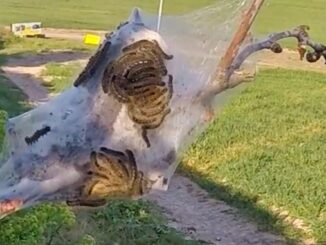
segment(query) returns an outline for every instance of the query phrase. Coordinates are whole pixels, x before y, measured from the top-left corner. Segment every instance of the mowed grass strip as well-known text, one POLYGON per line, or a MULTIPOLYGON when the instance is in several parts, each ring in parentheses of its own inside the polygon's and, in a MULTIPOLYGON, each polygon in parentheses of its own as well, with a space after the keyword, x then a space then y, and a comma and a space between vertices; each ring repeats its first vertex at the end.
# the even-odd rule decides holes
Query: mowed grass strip
MULTIPOLYGON (((59 0, 55 1, 49 0, 28 0, 24 1, 18 0, 2 0, 0 12, 0 24, 9 24, 13 22, 18 22, 39 21, 43 22, 45 27, 69 28, 94 29, 106 30, 115 28, 120 22, 125 20, 129 15, 133 7, 139 7, 149 12, 156 13, 158 8, 159 1, 147 0, 126 0, 122 1, 110 0, 95 0, 91 1, 85 0, 59 0)), ((165 13, 174 14, 184 13, 205 6, 214 2, 214 0, 203 0, 199 1, 193 0, 175 0, 171 1, 165 1, 164 9, 165 13)))
MULTIPOLYGON (((2 0, 0 12, 0 24, 7 25, 18 22, 41 21, 45 27, 67 28, 88 29, 111 30, 128 17, 132 8, 137 6, 151 13, 156 13, 159 1, 147 0, 126 0, 118 2, 115 0, 95 0, 91 1, 83 0, 59 0, 55 1, 47 0, 2 0)), ((266 0, 262 9, 260 12, 254 25, 254 33, 259 36, 264 36, 274 32, 280 31, 303 24, 307 24, 312 28, 311 34, 316 40, 326 43, 326 35, 323 29, 324 18, 324 14, 326 10, 326 5, 324 0, 311 0, 308 2, 305 0, 266 0)), ((164 6, 164 13, 169 15, 182 14, 215 3, 222 3, 226 0, 175 0, 173 1, 165 1, 164 6)), ((291 45, 288 41, 286 44, 291 45)))
MULTIPOLYGON (((310 26, 311 30, 309 32, 314 39, 319 42, 326 43, 326 34, 324 30, 324 25, 325 19, 324 14, 326 10, 326 4, 324 0, 312 0, 308 1, 304 0, 265 0, 265 2, 255 21, 254 28, 254 34, 261 36, 265 36, 271 33, 282 31, 290 29, 299 25, 306 25, 310 26)), ((286 42, 287 46, 296 42, 294 39, 292 43, 286 42)))
POLYGON ((73 40, 54 39, 32 38, 22 38, 15 36, 9 31, 4 29, 5 28, 0 28, 0 66, 5 62, 5 56, 35 53, 46 52, 58 50, 65 50, 80 51, 91 52, 95 50, 95 46, 86 45, 81 42, 77 42, 73 40))
MULTIPOLYGON (((0 115, 4 116, 6 114, 10 117, 17 115, 24 112, 29 109, 29 107, 25 101, 26 100, 26 96, 22 93, 22 91, 11 83, 10 82, 2 73, 1 75, 1 69, 0 72, 0 111, 4 111, 7 112, 0 115)), ((0 127, 2 127, 3 123, 0 123, 0 127)), ((0 136, 0 143, 2 138, 0 136)))
POLYGON ((184 171, 212 193, 216 197, 225 201, 241 209, 243 213, 258 220, 262 228, 278 230, 290 238, 308 238, 312 237, 320 241, 326 241, 326 144, 326 76, 316 73, 275 69, 277 70, 264 70, 257 75, 255 82, 249 85, 242 94, 232 101, 191 148, 183 161, 182 167, 184 171), (280 214, 282 218, 274 213, 280 214))
POLYGON ((53 63, 49 63, 45 65, 45 69, 42 73, 42 75, 43 79, 47 77, 48 77, 49 81, 45 81, 43 82, 43 86, 47 87, 48 91, 52 93, 59 93, 72 86, 74 80, 73 78, 78 76, 78 75, 82 70, 83 68, 79 63, 75 62, 74 63, 68 64, 53 63))

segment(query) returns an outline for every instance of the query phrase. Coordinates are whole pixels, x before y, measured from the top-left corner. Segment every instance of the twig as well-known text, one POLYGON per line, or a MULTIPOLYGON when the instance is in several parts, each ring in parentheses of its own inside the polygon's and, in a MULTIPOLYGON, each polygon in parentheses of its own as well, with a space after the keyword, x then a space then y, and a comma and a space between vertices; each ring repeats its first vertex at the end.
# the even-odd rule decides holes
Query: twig
POLYGON ((252 44, 245 46, 234 59, 232 63, 225 71, 223 76, 216 77, 216 81, 208 88, 199 95, 199 99, 205 104, 209 104, 210 101, 218 94, 230 88, 232 88, 240 84, 249 81, 240 77, 242 76, 233 76, 236 70, 238 70, 244 61, 252 54, 261 50, 265 49, 269 49, 275 53, 281 53, 283 50, 281 46, 277 41, 288 38, 296 38, 298 42, 298 49, 300 56, 301 61, 305 58, 308 62, 317 62, 322 56, 325 60, 326 65, 326 45, 318 43, 314 41, 310 38, 308 33, 309 27, 305 25, 301 25, 293 29, 278 33, 272 34, 265 39, 252 44), (307 47, 311 47, 312 51, 307 51, 307 47))
POLYGON ((273 34, 266 39, 262 41, 246 46, 237 56, 234 60, 231 66, 226 70, 225 77, 226 81, 228 81, 235 70, 239 69, 242 63, 252 54, 258 51, 265 49, 269 49, 275 53, 281 53, 283 50, 281 46, 277 41, 287 38, 293 37, 298 40, 298 50, 300 55, 300 59, 303 59, 305 55, 308 62, 315 62, 319 60, 323 56, 326 63, 326 46, 322 44, 314 42, 315 41, 311 40, 308 33, 309 27, 305 25, 301 25, 291 30, 273 34), (307 46, 311 47, 314 51, 307 51, 307 46))

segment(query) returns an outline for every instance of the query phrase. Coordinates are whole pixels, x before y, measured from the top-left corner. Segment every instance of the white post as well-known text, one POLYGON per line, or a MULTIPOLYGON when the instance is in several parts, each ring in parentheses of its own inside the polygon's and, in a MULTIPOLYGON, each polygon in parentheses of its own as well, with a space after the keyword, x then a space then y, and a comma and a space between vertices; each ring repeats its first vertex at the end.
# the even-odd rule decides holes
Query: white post
POLYGON ((158 17, 157 28, 157 32, 159 32, 161 22, 163 7, 163 0, 160 0, 159 8, 158 13, 158 17))

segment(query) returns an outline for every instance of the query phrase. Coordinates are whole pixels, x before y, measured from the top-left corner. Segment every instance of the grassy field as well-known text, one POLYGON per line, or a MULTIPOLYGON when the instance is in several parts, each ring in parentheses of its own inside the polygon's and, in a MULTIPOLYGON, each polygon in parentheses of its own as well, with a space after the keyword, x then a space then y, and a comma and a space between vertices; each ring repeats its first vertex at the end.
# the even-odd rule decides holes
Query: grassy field
MULTIPOLYGON (((286 30, 293 27, 304 24, 310 26, 311 29, 309 33, 310 33, 312 38, 319 42, 326 43, 326 34, 323 27, 324 19, 324 14, 326 10, 326 5, 324 0, 312 0, 308 1, 304 0, 266 0, 264 5, 255 22, 254 27, 254 33, 259 36, 265 36, 269 34, 274 32, 286 30)), ((292 43, 286 41, 286 46, 288 46, 292 43)), ((294 44, 296 40, 292 42, 294 44)))
POLYGON ((43 73, 42 72, 42 77, 47 76, 51 77, 51 80, 43 83, 44 86, 48 88, 49 92, 54 93, 59 93, 61 92, 72 85, 74 81, 74 78, 81 72, 82 68, 80 64, 78 63, 73 63, 64 65, 59 63, 48 63, 45 67, 45 69, 43 73))
POLYGON ((180 234, 173 229, 166 226, 166 222, 157 208, 148 202, 140 201, 136 202, 124 201, 114 201, 106 208, 97 210, 73 212, 64 205, 44 204, 15 214, 0 221, 0 243, 11 245, 29 244, 60 245, 64 244, 85 245, 99 245, 116 244, 127 245, 131 244, 140 245, 144 244, 163 245, 175 244, 186 245, 200 245, 200 241, 184 240, 180 234))
MULTIPOLYGON (((85 0, 73 1, 60 0, 56 1, 46 0, 29 0, 25 1, 17 0, 1 0, 0 20, 0 24, 9 24, 13 22, 30 21, 42 21, 46 27, 75 28, 100 29, 105 30, 113 28, 128 17, 132 8, 133 7, 137 6, 149 12, 156 12, 158 7, 158 1, 146 0, 126 0, 118 2, 115 0, 99 0, 89 1, 85 0), (55 14, 53 14, 53 10, 55 10, 55 14)), ((203 0, 199 1, 191 0, 174 0, 174 1, 165 1, 165 10, 167 13, 174 14, 184 13, 204 6, 215 1, 212 0, 203 0)))
MULTIPOLYGON (((69 28, 94 29, 108 30, 113 28, 122 21, 127 18, 132 7, 137 6, 149 12, 156 13, 158 5, 158 1, 148 0, 128 0, 120 1, 118 5, 116 0, 96 0, 90 1, 84 0, 74 1, 60 0, 56 1, 46 0, 2 0, 0 12, 0 24, 8 25, 13 22, 30 21, 42 21, 46 27, 69 28), (55 14, 52 13, 55 8, 55 14)), ((302 24, 310 25, 312 29, 311 33, 315 39, 326 43, 326 35, 321 25, 324 21, 324 14, 326 10, 326 5, 324 0, 312 0, 308 2, 305 0, 266 0, 254 27, 255 33, 259 35, 265 35, 269 33, 286 29, 302 24)), ((176 0, 172 1, 165 1, 164 10, 166 14, 176 14, 185 13, 204 6, 221 1, 222 0, 203 0, 199 1, 193 0, 176 0)))
POLYGON ((247 87, 245 91, 228 105, 219 117, 198 140, 192 147, 183 161, 183 170, 212 193, 216 198, 221 199, 241 209, 251 217, 259 220, 263 228, 270 228, 278 230, 290 238, 303 237, 313 237, 326 242, 326 180, 325 176, 326 170, 326 76, 317 73, 281 70, 267 70, 259 73, 255 82, 247 87), (274 214, 272 210, 284 216, 283 218, 274 214), (287 216, 290 223, 296 223, 288 225, 286 221, 287 216), (297 225, 297 229, 291 229, 297 225))
POLYGON ((83 51, 88 52, 94 50, 94 46, 85 45, 85 44, 71 40, 51 39, 29 38, 21 38, 13 36, 9 31, 0 28, 0 65, 5 62, 5 57, 11 55, 9 56, 18 55, 32 53, 37 53, 50 51, 57 50, 62 50, 83 51))
POLYGON ((17 115, 25 111, 29 108, 25 102, 26 96, 16 87, 10 83, 8 81, 1 73, 1 70, 0 72, 0 110, 3 110, 7 112, 9 117, 16 115, 17 115))

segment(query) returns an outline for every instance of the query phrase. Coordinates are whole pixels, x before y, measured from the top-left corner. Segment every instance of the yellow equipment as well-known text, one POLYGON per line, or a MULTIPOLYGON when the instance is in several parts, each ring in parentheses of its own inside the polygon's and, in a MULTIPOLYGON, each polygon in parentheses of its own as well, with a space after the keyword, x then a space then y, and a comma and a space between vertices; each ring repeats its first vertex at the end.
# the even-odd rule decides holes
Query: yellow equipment
POLYGON ((86 34, 84 38, 84 43, 86 44, 99 45, 101 40, 101 37, 98 35, 90 34, 86 34))

